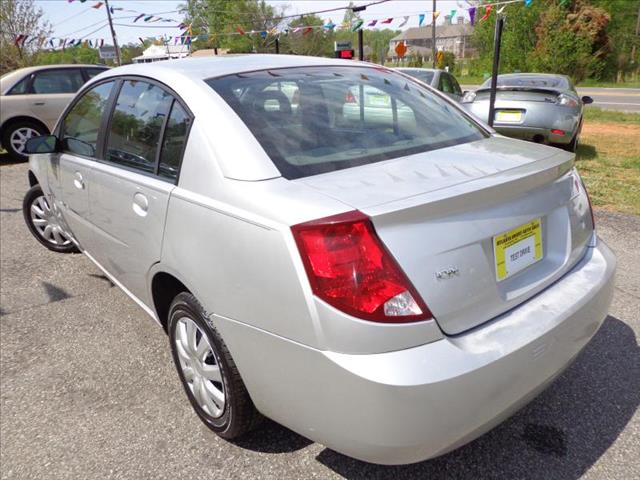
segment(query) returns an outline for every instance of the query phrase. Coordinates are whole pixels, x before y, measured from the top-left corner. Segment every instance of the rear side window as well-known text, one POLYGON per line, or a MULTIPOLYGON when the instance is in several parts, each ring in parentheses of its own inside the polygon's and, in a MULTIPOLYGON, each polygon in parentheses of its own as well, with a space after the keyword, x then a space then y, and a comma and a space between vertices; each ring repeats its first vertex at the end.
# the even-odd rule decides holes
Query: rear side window
POLYGON ((440 76, 440 83, 439 90, 440 90, 445 93, 449 93, 450 94, 455 93, 454 88, 448 75, 444 73, 443 72, 440 76))
POLYGON ((285 178, 294 179, 405 156, 485 138, 486 133, 456 108, 427 89, 389 69, 355 66, 325 66, 278 69, 237 74, 211 79, 207 82, 234 110, 247 126, 285 178))
POLYGON ((173 180, 177 179, 181 159, 188 132, 190 119, 187 113, 177 101, 174 101, 166 126, 162 149, 160 157, 159 170, 158 174, 162 177, 173 180))
POLYGON ((459 84, 456 79, 452 75, 448 75, 449 78, 452 86, 453 88, 453 93, 457 94, 458 95, 462 95, 462 91, 459 84))
POLYGON ((30 75, 28 75, 12 87, 8 93, 8 95, 16 95, 27 94, 28 90, 30 75))
POLYGON ((103 113, 107 105, 114 83, 110 81, 99 85, 85 92, 67 114, 62 123, 61 136, 63 147, 66 152, 91 157, 95 157, 99 132, 101 125, 103 113))
POLYGON ((147 173, 155 173, 156 158, 163 126, 173 101, 172 95, 156 85, 142 81, 134 80, 125 80, 120 91, 111 121, 106 150, 106 160, 147 173))
POLYGON ((107 69, 101 68, 86 68, 85 71, 87 75, 88 79, 90 79, 101 73, 105 71, 107 69))
POLYGON ((84 83, 84 79, 80 69, 66 69, 64 70, 52 70, 37 72, 34 76, 32 87, 33 92, 37 94, 57 94, 74 93, 79 90, 84 83))

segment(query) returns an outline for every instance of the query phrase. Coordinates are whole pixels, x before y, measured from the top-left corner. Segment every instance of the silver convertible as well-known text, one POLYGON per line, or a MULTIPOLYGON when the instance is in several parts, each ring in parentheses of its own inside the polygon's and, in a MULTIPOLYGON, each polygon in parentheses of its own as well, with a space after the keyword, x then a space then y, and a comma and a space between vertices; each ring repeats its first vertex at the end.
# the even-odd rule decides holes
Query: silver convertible
POLYGON ((279 55, 189 59, 127 66, 104 72, 85 85, 63 114, 51 136, 30 139, 29 189, 22 209, 29 229, 41 244, 57 252, 81 251, 166 331, 177 372, 192 407, 204 424, 225 439, 237 438, 268 417, 313 440, 358 459, 384 464, 407 464, 440 455, 473 440, 515 412, 551 383, 575 358, 601 326, 611 302, 616 257, 596 235, 588 195, 574 165, 574 155, 558 149, 498 136, 441 93, 388 68, 350 61, 279 55), (355 117, 352 98, 374 91, 384 92, 392 115, 374 118, 361 100, 355 117))
MULTIPOLYGON (((570 78, 563 75, 521 73, 500 75, 497 79, 497 91, 495 104, 494 127, 496 131, 508 136, 540 143, 552 144, 575 153, 578 144, 583 120, 583 106, 594 101, 588 96, 580 97, 576 91, 570 78)), ((475 91, 466 92, 462 99, 463 106, 481 120, 487 122, 489 116, 490 78, 475 91)))

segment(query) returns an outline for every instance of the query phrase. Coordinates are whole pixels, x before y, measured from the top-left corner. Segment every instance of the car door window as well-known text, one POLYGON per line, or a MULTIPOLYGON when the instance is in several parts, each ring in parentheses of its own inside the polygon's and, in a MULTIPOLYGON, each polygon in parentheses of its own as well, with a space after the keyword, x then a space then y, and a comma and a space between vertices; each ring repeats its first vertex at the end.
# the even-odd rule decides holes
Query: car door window
POLYGON ((70 153, 91 157, 95 156, 97 144, 103 114, 115 82, 111 81, 100 84, 84 93, 67 114, 62 123, 60 139, 62 139, 63 150, 70 153))
POLYGON ((32 87, 33 92, 37 94, 56 94, 75 93, 85 83, 80 69, 66 69, 64 70, 49 70, 36 73, 34 76, 32 87))
POLYGON ((169 112, 173 99, 172 95, 161 88, 148 82, 133 80, 125 80, 120 91, 111 121, 106 151, 106 159, 111 162, 148 173, 155 173, 156 156, 165 119, 169 112))
POLYGON ((443 73, 442 73, 440 77, 440 90, 445 93, 450 93, 448 94, 454 93, 453 87, 451 83, 450 78, 447 74, 443 73))
POLYGON ((10 91, 9 90, 8 95, 18 95, 27 94, 29 85, 30 75, 28 75, 12 87, 10 91))
POLYGON ((462 95, 462 91, 460 86, 456 79, 452 75, 448 75, 449 78, 453 89, 453 93, 457 95, 462 95))
POLYGON ((104 68, 86 68, 85 71, 87 75, 88 79, 90 79, 103 72, 107 70, 104 68))
POLYGON ((175 180, 178 175, 182 154, 188 131, 190 119, 188 114, 176 100, 173 104, 166 126, 160 158, 159 169, 159 175, 162 177, 175 180))

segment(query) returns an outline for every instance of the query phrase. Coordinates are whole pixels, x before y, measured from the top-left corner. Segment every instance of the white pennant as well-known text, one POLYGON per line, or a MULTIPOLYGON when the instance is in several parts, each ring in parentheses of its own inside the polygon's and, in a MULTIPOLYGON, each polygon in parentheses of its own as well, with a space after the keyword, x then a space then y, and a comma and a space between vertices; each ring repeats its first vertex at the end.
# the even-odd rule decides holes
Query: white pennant
POLYGON ((405 16, 404 15, 403 20, 396 28, 398 28, 402 27, 407 24, 408 21, 410 17, 409 16, 405 16))

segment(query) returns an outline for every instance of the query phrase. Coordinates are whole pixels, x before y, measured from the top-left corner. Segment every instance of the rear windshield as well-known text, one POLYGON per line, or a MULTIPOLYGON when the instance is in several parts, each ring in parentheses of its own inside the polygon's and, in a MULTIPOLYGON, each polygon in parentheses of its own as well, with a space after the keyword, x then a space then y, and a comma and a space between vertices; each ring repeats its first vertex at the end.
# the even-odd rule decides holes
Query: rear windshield
POLYGON ((277 69, 230 75, 208 80, 208 84, 227 102, 245 123, 285 178, 293 179, 372 163, 482 139, 488 134, 449 103, 412 81, 395 72, 380 68, 345 66, 277 69))
MULTIPOLYGON (((532 87, 555 88, 568 89, 569 87, 567 80, 563 77, 545 76, 498 76, 497 83, 498 86, 513 86, 532 87)), ((482 87, 489 87, 491 83, 491 79, 490 78, 483 83, 482 87)))
POLYGON ((425 83, 430 85, 432 81, 434 76, 434 72, 426 70, 399 69, 400 71, 413 77, 425 83))

